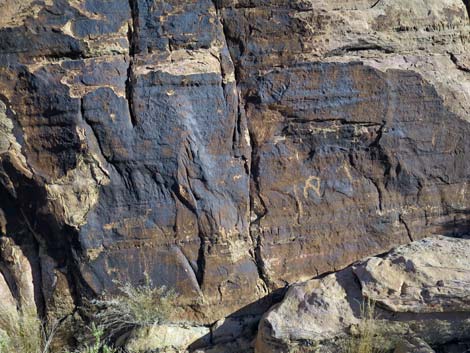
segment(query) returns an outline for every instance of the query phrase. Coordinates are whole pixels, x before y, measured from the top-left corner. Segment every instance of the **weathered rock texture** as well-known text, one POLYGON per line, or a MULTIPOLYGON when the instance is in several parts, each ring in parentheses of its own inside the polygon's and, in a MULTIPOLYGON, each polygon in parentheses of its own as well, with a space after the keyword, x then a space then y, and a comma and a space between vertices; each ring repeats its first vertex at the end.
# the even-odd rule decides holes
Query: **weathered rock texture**
MULTIPOLYGON (((84 297, 115 289, 115 280, 141 282, 147 273, 156 285, 168 285, 181 293, 181 304, 187 306, 187 319, 208 325, 232 313, 247 314, 241 309, 284 285, 343 267, 356 260, 431 233, 454 234, 464 232, 469 221, 469 121, 470 103, 469 16, 462 0, 273 0, 165 0, 36 0, 20 1, 6 0, 0 6, 0 142, 0 232, 23 249, 30 263, 37 305, 41 311, 68 311, 84 297)), ((252 316, 262 312, 254 306, 247 309, 252 316)))
POLYGON ((427 343, 422 340, 418 338, 414 338, 410 340, 404 340, 398 343, 396 348, 393 353, 435 353, 435 352, 427 343))
POLYGON ((470 240, 441 237, 433 237, 399 247, 383 257, 373 257, 333 274, 296 285, 290 288, 282 302, 271 309, 261 321, 257 341, 256 351, 260 353, 269 352, 344 352, 345 344, 343 338, 353 332, 363 318, 364 312, 361 305, 375 305, 376 325, 375 334, 381 335, 392 350, 395 343, 409 335, 410 341, 398 344, 396 352, 429 352, 430 348, 425 345, 440 346, 449 343, 470 340, 470 260, 468 256, 470 249, 470 240))

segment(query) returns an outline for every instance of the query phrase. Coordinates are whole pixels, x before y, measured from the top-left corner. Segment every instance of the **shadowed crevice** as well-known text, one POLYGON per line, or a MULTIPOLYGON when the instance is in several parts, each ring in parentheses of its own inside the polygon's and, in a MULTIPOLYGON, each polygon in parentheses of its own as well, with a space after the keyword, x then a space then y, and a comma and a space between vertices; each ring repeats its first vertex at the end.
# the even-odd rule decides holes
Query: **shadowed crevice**
POLYGON ((135 77, 133 71, 133 66, 135 54, 138 52, 139 19, 139 13, 137 0, 129 0, 129 4, 131 12, 131 23, 128 28, 129 56, 129 65, 127 71, 127 78, 125 82, 125 87, 126 99, 128 103, 129 111, 130 116, 132 124, 135 128, 138 122, 134 107, 134 95, 135 77))
POLYGON ((470 0, 463 0, 463 2, 465 6, 467 11, 467 15, 469 19, 470 22, 470 0))

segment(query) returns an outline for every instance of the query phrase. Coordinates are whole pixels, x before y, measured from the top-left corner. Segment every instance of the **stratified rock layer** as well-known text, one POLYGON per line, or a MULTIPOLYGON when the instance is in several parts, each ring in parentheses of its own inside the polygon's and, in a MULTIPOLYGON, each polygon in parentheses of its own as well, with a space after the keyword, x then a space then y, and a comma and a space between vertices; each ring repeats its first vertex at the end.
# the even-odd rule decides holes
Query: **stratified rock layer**
POLYGON ((354 261, 431 233, 454 234, 465 232, 469 217, 469 123, 470 101, 469 20, 465 5, 461 0, 351 0, 342 2, 322 0, 238 0, 196 1, 99 0, 4 1, 0 7, 5 16, 0 21, 0 234, 13 239, 30 261, 36 303, 41 312, 68 312, 85 297, 116 289, 116 281, 139 283, 148 275, 156 286, 166 285, 178 291, 188 319, 207 325, 227 316, 259 315, 270 300, 242 309, 287 284, 344 267, 354 261))
POLYGON ((428 238, 399 247, 383 257, 372 257, 351 267, 320 279, 316 279, 291 287, 282 302, 271 309, 261 320, 257 339, 256 352, 343 352, 347 346, 343 338, 351 334, 361 321, 369 319, 368 313, 363 319, 364 311, 361 306, 374 306, 376 318, 374 335, 382 335, 384 340, 390 347, 382 346, 391 350, 397 340, 404 340, 406 336, 411 337, 410 342, 399 344, 397 348, 399 352, 415 347, 417 352, 420 345, 426 348, 426 343, 435 346, 441 346, 449 343, 470 340, 470 260, 468 256, 470 248, 470 240, 441 237, 428 238), (418 344, 420 339, 425 343, 418 344))

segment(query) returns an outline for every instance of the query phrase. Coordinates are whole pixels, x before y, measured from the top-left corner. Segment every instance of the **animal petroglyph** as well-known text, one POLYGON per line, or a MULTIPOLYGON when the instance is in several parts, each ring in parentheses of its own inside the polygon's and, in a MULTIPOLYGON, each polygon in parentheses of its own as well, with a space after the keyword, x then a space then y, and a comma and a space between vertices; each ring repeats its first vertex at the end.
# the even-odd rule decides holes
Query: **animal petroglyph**
POLYGON ((315 176, 311 176, 306 180, 305 185, 303 190, 304 196, 304 198, 308 198, 309 192, 310 189, 314 191, 319 198, 320 196, 320 192, 321 180, 319 177, 315 176))

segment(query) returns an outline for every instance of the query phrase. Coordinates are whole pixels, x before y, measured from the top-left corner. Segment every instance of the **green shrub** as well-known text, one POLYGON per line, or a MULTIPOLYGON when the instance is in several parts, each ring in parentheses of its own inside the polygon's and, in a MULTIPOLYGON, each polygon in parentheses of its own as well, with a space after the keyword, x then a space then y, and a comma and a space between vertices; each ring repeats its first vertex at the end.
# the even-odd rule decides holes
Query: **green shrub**
POLYGON ((90 328, 94 341, 91 345, 85 344, 84 348, 80 350, 74 353, 117 353, 117 350, 109 346, 104 342, 103 343, 104 329, 97 327, 93 322, 90 328))

